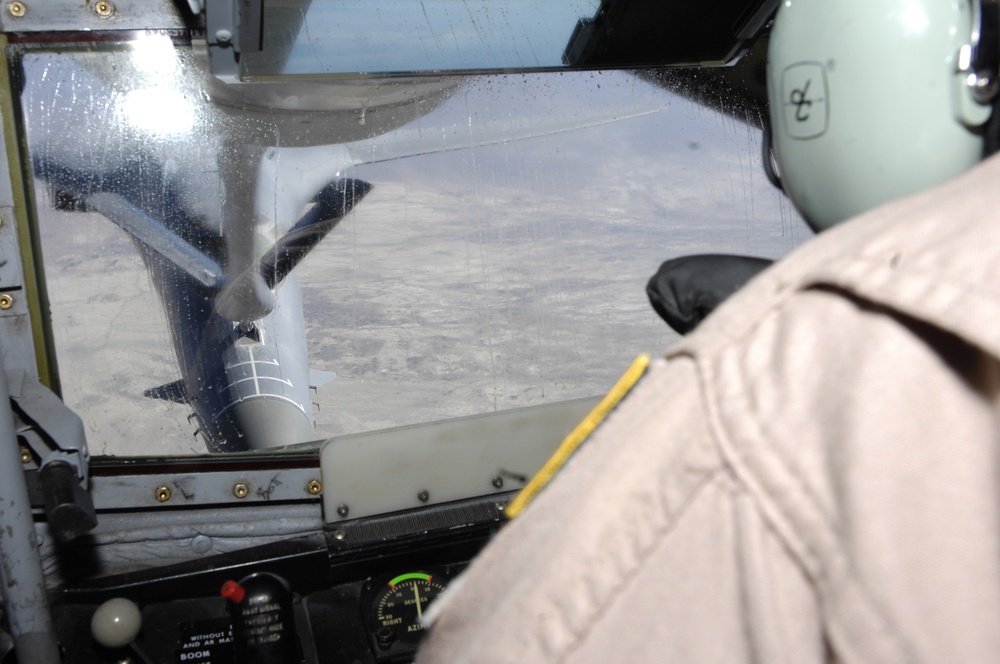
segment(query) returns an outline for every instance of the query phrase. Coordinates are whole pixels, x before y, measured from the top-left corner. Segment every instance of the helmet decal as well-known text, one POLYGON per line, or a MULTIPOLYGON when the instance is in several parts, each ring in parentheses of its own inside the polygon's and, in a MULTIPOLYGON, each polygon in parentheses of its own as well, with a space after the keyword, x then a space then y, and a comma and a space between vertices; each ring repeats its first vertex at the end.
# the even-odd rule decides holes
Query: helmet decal
POLYGON ((784 129, 791 138, 806 140, 822 136, 827 130, 829 119, 829 95, 825 67, 819 62, 801 62, 787 67, 783 72, 781 77, 784 129))

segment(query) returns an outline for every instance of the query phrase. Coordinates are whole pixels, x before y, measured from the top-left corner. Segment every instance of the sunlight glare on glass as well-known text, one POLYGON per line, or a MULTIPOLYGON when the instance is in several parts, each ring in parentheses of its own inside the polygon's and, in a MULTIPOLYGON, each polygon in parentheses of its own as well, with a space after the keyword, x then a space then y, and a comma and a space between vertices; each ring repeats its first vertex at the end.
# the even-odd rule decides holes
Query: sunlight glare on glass
POLYGON ((168 36, 160 34, 148 34, 139 37, 131 43, 131 52, 133 65, 143 74, 150 78, 161 76, 166 76, 173 80, 180 65, 174 45, 168 36))
POLYGON ((136 71, 135 79, 140 86, 126 94, 119 108, 122 120, 129 126, 142 132, 161 137, 181 135, 191 131, 194 125, 195 109, 188 99, 181 93, 177 72, 182 69, 175 48, 169 36, 158 34, 141 35, 131 45, 131 62, 136 71))
POLYGON ((121 112, 126 123, 130 126, 141 131, 158 136, 182 135, 189 132, 193 129, 195 113, 191 103, 177 90, 159 87, 153 87, 132 91, 127 94, 121 105, 121 112))

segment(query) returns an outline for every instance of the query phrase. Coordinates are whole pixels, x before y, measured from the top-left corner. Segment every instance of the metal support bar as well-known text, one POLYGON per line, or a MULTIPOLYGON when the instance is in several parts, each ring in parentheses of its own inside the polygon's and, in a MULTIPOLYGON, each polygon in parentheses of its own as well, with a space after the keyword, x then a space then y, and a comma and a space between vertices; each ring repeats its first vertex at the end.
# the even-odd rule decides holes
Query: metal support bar
POLYGON ((15 431, 19 445, 27 445, 36 457, 41 459, 39 476, 45 498, 45 505, 49 525, 61 541, 68 541, 93 529, 97 520, 93 502, 87 490, 89 457, 82 420, 53 393, 36 380, 21 371, 6 372, 7 389, 13 408, 15 431))
POLYGON ((181 30, 187 27, 185 19, 174 0, 109 0, 84 2, 79 0, 21 0, 12 3, 5 0, 0 7, 0 30, 10 33, 41 32, 94 32, 128 30, 181 30))
POLYGON ((73 466, 79 479, 86 484, 88 476, 89 453, 86 442, 83 421, 50 390, 24 371, 12 371, 6 374, 8 396, 12 399, 19 419, 24 421, 25 427, 33 429, 40 435, 25 438, 41 460, 41 466, 53 461, 64 461, 73 466))
POLYGON ((0 360, 0 576, 2 580, 3 604, 13 637, 18 662, 25 664, 57 664, 61 661, 49 611, 43 572, 36 540, 30 502, 15 431, 6 374, 0 360))

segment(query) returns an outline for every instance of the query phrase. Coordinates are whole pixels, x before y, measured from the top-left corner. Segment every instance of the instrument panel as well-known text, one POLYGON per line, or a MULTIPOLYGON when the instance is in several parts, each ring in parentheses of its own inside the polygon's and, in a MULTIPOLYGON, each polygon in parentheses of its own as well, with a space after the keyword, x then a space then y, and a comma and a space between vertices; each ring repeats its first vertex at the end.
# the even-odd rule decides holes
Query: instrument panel
MULTIPOLYGON (((179 664, 183 663, 226 664, 249 662, 387 664, 411 661, 425 631, 422 616, 466 563, 461 563, 375 577, 344 583, 303 595, 290 591, 282 598, 280 593, 249 605, 242 612, 226 597, 181 598, 146 604, 137 610, 141 618, 133 638, 104 645, 95 637, 97 619, 106 604, 64 604, 52 606, 57 633, 67 640, 63 643, 65 663, 84 662, 179 664)), ((262 577, 283 582, 282 577, 256 571, 238 582, 246 586, 262 577)), ((122 612, 112 612, 103 618, 109 624, 120 622, 122 612)), ((127 601, 137 608, 143 603, 127 601)))
POLYGON ((424 615, 502 524, 503 500, 489 499, 436 507, 377 519, 361 519, 311 535, 200 560, 67 584, 53 596, 52 613, 56 633, 60 635, 64 663, 205 664, 301 663, 306 664, 394 664, 412 661, 425 631, 424 615))

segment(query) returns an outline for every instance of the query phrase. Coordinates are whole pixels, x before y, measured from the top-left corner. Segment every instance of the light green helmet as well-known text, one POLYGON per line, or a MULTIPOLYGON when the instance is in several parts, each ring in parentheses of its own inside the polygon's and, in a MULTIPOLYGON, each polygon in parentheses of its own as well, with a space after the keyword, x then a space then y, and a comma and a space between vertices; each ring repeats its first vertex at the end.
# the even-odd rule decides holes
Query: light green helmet
POLYGON ((991 78, 977 68, 977 50, 982 0, 783 0, 774 23, 769 46, 768 91, 774 152, 783 188, 813 229, 822 230, 887 201, 920 191, 960 174, 982 158, 982 127, 990 117, 992 107, 983 86, 995 84, 995 70, 991 78))

